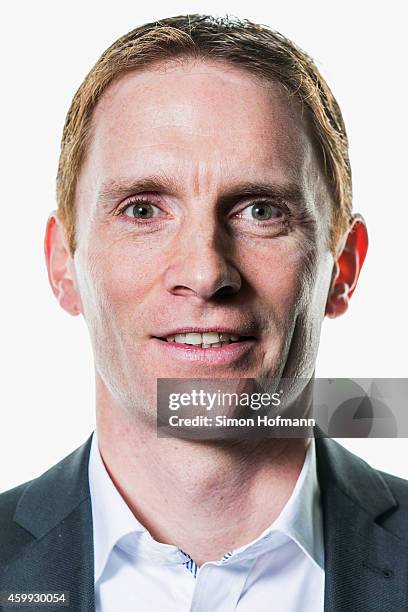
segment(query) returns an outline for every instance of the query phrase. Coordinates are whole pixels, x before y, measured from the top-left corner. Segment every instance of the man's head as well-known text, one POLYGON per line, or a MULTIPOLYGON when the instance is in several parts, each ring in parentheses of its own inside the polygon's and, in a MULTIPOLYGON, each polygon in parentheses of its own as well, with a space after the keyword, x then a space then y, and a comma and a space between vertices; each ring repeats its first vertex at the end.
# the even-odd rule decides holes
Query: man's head
POLYGON ((133 412, 151 408, 157 377, 208 377, 311 376, 314 366, 323 316, 342 314, 354 289, 367 246, 364 223, 351 215, 351 180, 345 132, 338 105, 310 59, 282 36, 250 23, 195 16, 174 18, 138 29, 123 37, 104 53, 75 96, 64 131, 58 179, 58 214, 51 217, 47 229, 46 250, 51 283, 63 307, 73 314, 82 313, 87 321, 94 350, 99 391, 133 412), (230 346, 183 348, 183 341, 210 343, 214 336, 196 336, 200 333, 225 332, 219 341, 233 342, 230 346), (181 337, 176 344, 165 340, 188 331, 197 332, 194 337, 181 337))

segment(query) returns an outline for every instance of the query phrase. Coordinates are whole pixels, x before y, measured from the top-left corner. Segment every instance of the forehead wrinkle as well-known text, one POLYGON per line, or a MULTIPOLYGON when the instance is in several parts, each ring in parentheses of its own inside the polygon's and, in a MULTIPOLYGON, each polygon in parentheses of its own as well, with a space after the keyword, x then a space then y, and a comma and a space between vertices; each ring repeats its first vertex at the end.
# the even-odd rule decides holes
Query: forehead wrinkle
POLYGON ((227 164, 222 159, 212 160, 207 159, 199 159, 193 166, 191 174, 190 172, 191 180, 190 186, 192 195, 198 199, 203 196, 216 195, 221 189, 223 182, 222 178, 228 176, 228 172, 223 169, 227 164))
POLYGON ((243 154, 232 157, 224 151, 219 151, 213 148, 211 152, 204 152, 200 150, 198 154, 172 142, 170 146, 144 145, 135 149, 135 155, 128 157, 115 156, 115 164, 109 173, 113 179, 118 176, 118 183, 124 176, 129 180, 133 173, 135 178, 146 176, 162 176, 185 188, 184 190, 197 195, 215 190, 217 185, 222 188, 232 182, 263 182, 298 183, 302 182, 304 161, 303 154, 287 165, 285 161, 274 156, 273 152, 261 152, 255 160, 253 155, 247 152, 243 154), (154 154, 140 157, 137 154, 139 148, 154 154))

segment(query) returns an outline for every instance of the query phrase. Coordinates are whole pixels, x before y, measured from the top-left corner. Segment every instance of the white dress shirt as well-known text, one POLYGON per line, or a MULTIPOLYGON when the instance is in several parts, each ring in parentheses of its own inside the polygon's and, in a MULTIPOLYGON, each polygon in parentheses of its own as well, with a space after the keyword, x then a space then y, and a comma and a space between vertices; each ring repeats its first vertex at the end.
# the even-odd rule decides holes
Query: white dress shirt
POLYGON ((309 445, 304 464, 291 496, 277 519, 253 541, 224 555, 219 561, 204 563, 199 569, 191 558, 175 546, 157 542, 134 516, 113 483, 102 461, 95 430, 93 435, 89 463, 89 480, 92 506, 94 545, 95 612, 322 612, 324 608, 324 559, 322 515, 319 499, 320 495, 317 477, 314 438, 309 445))

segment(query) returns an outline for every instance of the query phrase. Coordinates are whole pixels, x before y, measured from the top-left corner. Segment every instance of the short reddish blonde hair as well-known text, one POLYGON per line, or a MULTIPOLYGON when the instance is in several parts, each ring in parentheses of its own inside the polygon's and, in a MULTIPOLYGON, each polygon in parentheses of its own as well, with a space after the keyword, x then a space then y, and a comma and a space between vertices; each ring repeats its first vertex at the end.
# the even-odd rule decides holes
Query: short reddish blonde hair
POLYGON ((63 132, 57 179, 57 198, 59 215, 65 226, 71 253, 75 252, 75 198, 77 181, 90 137, 92 116, 96 105, 107 88, 112 82, 130 71, 141 70, 156 62, 186 57, 224 61, 241 67, 258 77, 279 83, 307 109, 313 134, 322 161, 323 169, 332 195, 332 222, 330 238, 332 251, 336 248, 339 240, 349 226, 352 218, 352 184, 346 131, 340 109, 331 91, 311 58, 288 39, 265 26, 231 17, 216 18, 208 15, 185 15, 165 19, 138 27, 114 42, 101 56, 84 80, 73 99, 66 120, 63 132))

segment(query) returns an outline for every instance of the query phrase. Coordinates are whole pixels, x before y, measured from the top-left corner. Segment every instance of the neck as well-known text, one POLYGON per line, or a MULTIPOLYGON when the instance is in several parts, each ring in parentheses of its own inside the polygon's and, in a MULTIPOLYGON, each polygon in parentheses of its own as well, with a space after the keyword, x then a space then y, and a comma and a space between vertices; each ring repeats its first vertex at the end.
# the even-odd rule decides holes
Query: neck
POLYGON ((135 516, 157 541, 177 546, 187 553, 199 564, 220 559, 225 552, 246 544, 262 533, 278 516, 292 493, 304 462, 307 440, 297 439, 248 440, 232 443, 193 441, 170 438, 158 438, 155 428, 142 424, 118 407, 99 401, 97 412, 97 427, 100 452, 106 468, 115 486, 135 516))

